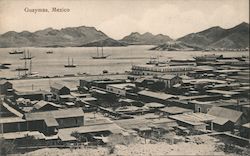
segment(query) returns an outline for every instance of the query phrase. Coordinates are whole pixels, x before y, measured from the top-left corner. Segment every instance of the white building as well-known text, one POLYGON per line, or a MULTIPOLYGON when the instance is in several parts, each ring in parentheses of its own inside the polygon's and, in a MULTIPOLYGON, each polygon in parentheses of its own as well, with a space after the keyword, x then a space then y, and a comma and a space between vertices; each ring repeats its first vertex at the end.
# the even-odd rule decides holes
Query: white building
POLYGON ((113 84, 107 85, 107 89, 106 87, 107 91, 108 91, 115 94, 123 96, 125 96, 127 91, 132 90, 135 86, 135 84, 129 83, 124 83, 122 84, 113 84))

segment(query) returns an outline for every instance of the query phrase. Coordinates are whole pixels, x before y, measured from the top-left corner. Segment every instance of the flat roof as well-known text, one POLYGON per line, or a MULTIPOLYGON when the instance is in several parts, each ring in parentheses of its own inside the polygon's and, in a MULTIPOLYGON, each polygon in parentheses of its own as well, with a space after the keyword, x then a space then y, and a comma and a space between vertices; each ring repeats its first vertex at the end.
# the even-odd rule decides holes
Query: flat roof
POLYGON ((214 116, 202 113, 193 113, 189 114, 190 113, 186 114, 182 114, 174 115, 169 116, 169 118, 179 121, 187 123, 191 125, 201 125, 206 124, 203 122, 211 121, 215 119, 215 117, 214 116))
POLYGON ((112 133, 122 133, 122 129, 120 127, 113 123, 107 123, 109 124, 105 124, 91 125, 87 126, 85 125, 80 127, 68 128, 60 129, 58 130, 58 134, 59 138, 63 141, 68 141, 75 140, 76 138, 72 136, 71 137, 72 132, 77 132, 82 134, 87 133, 92 133, 104 131, 110 131, 112 133))
POLYGON ((128 87, 135 87, 135 84, 131 83, 123 83, 121 84, 111 84, 106 86, 108 87, 112 87, 120 89, 126 89, 128 87))
POLYGON ((173 97, 177 97, 174 95, 168 94, 161 92, 155 92, 144 90, 139 92, 138 93, 138 94, 146 96, 155 98, 165 100, 173 97))
POLYGON ((184 78, 183 83, 189 83, 193 84, 202 83, 210 83, 208 82, 215 83, 224 84, 228 82, 226 81, 221 80, 209 79, 185 79, 184 78))
POLYGON ((12 123, 21 122, 25 122, 25 120, 19 117, 1 117, 0 120, 0 124, 5 123, 12 123))
POLYGON ((75 117, 84 116, 84 112, 83 112, 82 108, 70 108, 66 109, 62 109, 50 111, 40 112, 29 113, 25 113, 25 119, 29 121, 39 120, 43 120, 47 118, 47 117, 62 118, 75 117))
POLYGON ((188 112, 192 112, 194 111, 190 109, 180 108, 182 107, 178 107, 172 106, 174 107, 167 107, 160 109, 160 111, 172 114, 179 114, 188 112))
POLYGON ((211 89, 213 90, 208 90, 205 92, 212 93, 216 93, 224 95, 234 95, 239 94, 239 92, 229 91, 221 90, 211 89))
POLYGON ((27 135, 29 136, 33 136, 38 139, 45 139, 45 138, 44 134, 37 131, 23 131, 19 132, 15 132, 7 133, 3 133, 3 138, 7 140, 12 140, 26 137, 27 135))
POLYGON ((165 107, 165 105, 160 103, 154 102, 150 102, 152 103, 147 103, 143 106, 145 106, 149 108, 161 108, 165 107))

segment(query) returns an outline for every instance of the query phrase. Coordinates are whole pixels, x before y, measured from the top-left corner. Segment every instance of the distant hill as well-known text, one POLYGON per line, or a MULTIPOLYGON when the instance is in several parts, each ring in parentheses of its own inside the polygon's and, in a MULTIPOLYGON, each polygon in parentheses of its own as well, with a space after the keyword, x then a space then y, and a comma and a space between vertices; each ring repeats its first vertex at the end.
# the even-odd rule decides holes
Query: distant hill
POLYGON ((121 42, 118 41, 110 38, 107 38, 107 39, 96 41, 90 42, 86 44, 81 45, 78 47, 100 47, 104 45, 107 46, 117 47, 120 46, 127 46, 128 44, 121 42))
POLYGON ((156 35, 154 35, 148 32, 143 34, 141 34, 137 32, 134 32, 130 34, 131 35, 126 36, 122 39, 120 41, 128 44, 137 45, 157 45, 165 43, 170 41, 174 41, 169 36, 160 34, 156 35))
POLYGON ((202 48, 209 48, 207 49, 214 48, 235 49, 245 48, 249 47, 249 24, 244 22, 230 29, 224 29, 220 27, 213 27, 197 33, 192 33, 178 39, 176 40, 190 45, 202 48))
POLYGON ((204 50, 200 48, 195 46, 189 45, 185 43, 178 41, 171 41, 173 42, 168 42, 157 46, 150 49, 151 50, 166 51, 189 51, 204 50))
MULTIPOLYGON (((51 28, 46 28, 48 29, 41 30, 34 32, 24 31, 19 33, 14 31, 10 31, 4 34, 0 35, 0 47, 25 47, 29 46, 36 47, 60 47, 79 46, 96 41, 102 41, 100 40, 109 41, 113 41, 113 39, 110 39, 107 35, 102 32, 97 30, 93 27, 79 26, 81 27, 72 27, 64 28, 59 30, 51 28)), ((113 46, 112 43, 117 47, 117 43, 113 42, 104 42, 102 43, 108 43, 108 46, 113 46)), ((103 44, 102 46, 106 46, 107 45, 103 44)))

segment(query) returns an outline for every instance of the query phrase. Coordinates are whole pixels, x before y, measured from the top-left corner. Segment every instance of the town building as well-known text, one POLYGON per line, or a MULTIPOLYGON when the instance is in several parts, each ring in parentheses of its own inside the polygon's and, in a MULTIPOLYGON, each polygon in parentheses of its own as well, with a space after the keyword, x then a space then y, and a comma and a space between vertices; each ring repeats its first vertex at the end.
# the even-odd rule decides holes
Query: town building
POLYGON ((185 75, 189 72, 194 70, 195 68, 195 66, 171 66, 164 64, 162 65, 133 65, 132 68, 132 74, 137 75, 163 75, 167 74, 174 75, 185 75))
POLYGON ((60 96, 63 95, 69 95, 70 93, 70 89, 67 87, 61 84, 58 83, 54 83, 50 86, 50 90, 53 95, 54 99, 58 101, 60 101, 60 96))
POLYGON ((27 129, 33 131, 39 131, 49 135, 50 134, 54 134, 58 131, 56 130, 62 128, 74 127, 83 126, 84 124, 84 113, 82 109, 80 108, 71 108, 69 109, 63 109, 51 111, 40 112, 28 113, 24 114, 24 118, 27 122, 27 129))
POLYGON ((4 95, 3 94, 5 95, 9 93, 10 92, 12 92, 13 88, 12 82, 11 84, 9 81, 5 80, 0 80, 0 95, 4 95))
POLYGON ((126 96, 126 93, 131 91, 135 88, 135 84, 131 83, 123 83, 121 84, 113 84, 107 85, 107 86, 106 90, 117 95, 122 96, 126 96))
POLYGON ((175 85, 177 84, 181 84, 182 83, 182 79, 178 76, 174 75, 162 75, 164 76, 160 76, 158 77, 159 81, 163 82, 165 84, 165 88, 171 88, 175 85))
POLYGON ((241 125, 241 123, 245 123, 244 122, 242 118, 242 115, 243 113, 239 111, 229 109, 220 107, 212 107, 208 112, 209 115, 211 115, 215 116, 215 120, 213 121, 215 129, 224 131, 229 130, 233 130, 235 125, 241 125))

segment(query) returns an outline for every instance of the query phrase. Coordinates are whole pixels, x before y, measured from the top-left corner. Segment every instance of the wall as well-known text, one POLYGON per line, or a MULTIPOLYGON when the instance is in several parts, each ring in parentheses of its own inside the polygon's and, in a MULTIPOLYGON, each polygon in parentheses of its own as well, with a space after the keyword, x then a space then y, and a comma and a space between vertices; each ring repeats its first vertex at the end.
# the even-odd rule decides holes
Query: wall
POLYGON ((84 117, 75 117, 71 118, 64 118, 56 119, 59 124, 59 128, 75 127, 79 126, 83 126, 84 124, 84 117))

